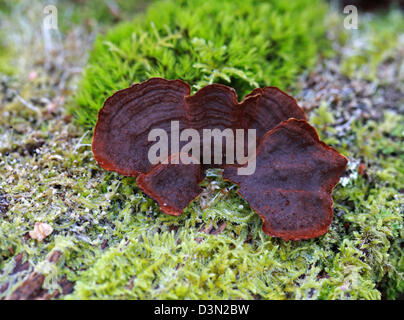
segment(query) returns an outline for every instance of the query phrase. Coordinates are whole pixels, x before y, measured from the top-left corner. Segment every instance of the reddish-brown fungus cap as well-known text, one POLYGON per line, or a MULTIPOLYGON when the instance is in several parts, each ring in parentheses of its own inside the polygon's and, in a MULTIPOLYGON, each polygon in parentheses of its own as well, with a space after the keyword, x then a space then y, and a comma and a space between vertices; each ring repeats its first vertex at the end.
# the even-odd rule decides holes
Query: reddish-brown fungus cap
POLYGON ((264 136, 256 153, 256 172, 251 175, 238 175, 235 167, 224 168, 223 177, 241 186, 238 192, 262 218, 264 232, 272 236, 280 237, 286 240, 296 240, 313 238, 322 235, 327 231, 332 219, 332 191, 346 167, 347 159, 332 148, 321 142, 314 128, 309 125, 306 121, 291 119, 280 124, 264 136))
POLYGON ((262 88, 257 88, 245 97, 246 105, 242 120, 245 124, 245 127, 249 129, 256 129, 257 140, 260 140, 268 131, 273 129, 280 123, 291 118, 302 120, 307 120, 306 116, 302 108, 300 108, 294 98, 275 87, 266 87, 262 88))
POLYGON ((164 129, 167 133, 170 140, 171 126, 171 120, 179 120, 181 125, 185 125, 184 120, 186 115, 184 99, 190 92, 189 86, 181 80, 167 80, 159 78, 153 78, 149 80, 119 91, 107 99, 99 113, 92 143, 92 149, 95 159, 104 169, 117 172, 124 175, 133 176, 150 171, 151 165, 147 156, 149 148, 154 142, 148 142, 148 134, 153 129, 164 129))
POLYGON ((180 215, 188 204, 200 194, 202 190, 198 184, 200 183, 203 178, 200 174, 200 164, 183 164, 179 154, 169 156, 169 164, 158 164, 149 172, 145 174, 140 174, 137 179, 138 186, 147 194, 159 203, 161 211, 167 214, 176 216, 180 215), (178 159, 179 164, 171 164, 171 162, 174 158, 178 159))

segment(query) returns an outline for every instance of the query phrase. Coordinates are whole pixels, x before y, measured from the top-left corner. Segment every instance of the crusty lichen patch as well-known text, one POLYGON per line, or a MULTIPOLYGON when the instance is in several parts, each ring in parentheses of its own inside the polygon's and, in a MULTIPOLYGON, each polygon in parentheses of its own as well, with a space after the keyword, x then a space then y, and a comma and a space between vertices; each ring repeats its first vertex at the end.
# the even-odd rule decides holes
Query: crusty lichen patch
MULTIPOLYGON (((301 105, 311 107, 309 115, 324 140, 350 158, 349 168, 334 193, 334 220, 328 233, 311 241, 287 242, 263 234, 261 220, 236 193, 236 186, 222 180, 218 171, 209 172, 202 197, 193 202, 179 218, 160 213, 157 204, 139 191, 134 179, 106 172, 97 165, 90 150, 91 131, 75 124, 64 112, 66 105, 77 106, 70 100, 78 74, 69 75, 62 87, 57 84, 64 71, 55 66, 51 71, 42 67, 40 42, 36 41, 22 51, 29 63, 19 68, 13 77, 2 77, 0 121, 0 299, 7 297, 35 272, 45 275, 41 288, 49 292, 49 297, 89 299, 102 298, 167 299, 198 298, 287 299, 368 299, 393 298, 404 289, 403 221, 404 159, 404 117, 398 113, 402 100, 391 100, 391 91, 400 97, 400 87, 391 79, 386 83, 357 80, 353 82, 339 75, 337 66, 340 49, 336 48, 337 58, 326 60, 296 85, 301 105), (49 224, 54 231, 40 242, 28 237, 37 222, 49 224), (32 52, 35 48, 38 61, 32 61, 32 52), (58 255, 57 261, 50 261, 56 251, 58 255)), ((69 46, 66 62, 79 69, 85 57, 83 46, 69 46)), ((108 49, 111 56, 120 59, 118 51, 108 49)))

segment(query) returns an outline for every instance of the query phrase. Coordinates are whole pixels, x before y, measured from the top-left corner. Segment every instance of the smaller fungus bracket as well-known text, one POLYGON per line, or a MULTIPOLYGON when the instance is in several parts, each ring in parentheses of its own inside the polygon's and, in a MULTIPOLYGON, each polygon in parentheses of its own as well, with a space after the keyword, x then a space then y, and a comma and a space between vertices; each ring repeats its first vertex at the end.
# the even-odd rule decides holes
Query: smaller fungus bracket
POLYGON ((243 114, 243 118, 244 126, 249 129, 257 129, 257 140, 259 141, 268 131, 273 129, 280 123, 291 118, 302 120, 307 120, 306 116, 302 108, 298 105, 296 100, 292 97, 279 89, 275 87, 268 86, 268 87, 254 89, 251 93, 246 96, 244 100, 246 102, 243 114))
POLYGON ((169 156, 168 164, 158 164, 149 172, 145 174, 140 174, 137 179, 137 184, 145 193, 159 203, 161 211, 169 215, 179 216, 188 205, 193 200, 203 191, 199 185, 205 177, 201 177, 199 164, 184 164, 179 153, 169 156), (172 164, 172 159, 177 159, 178 164, 172 164))
POLYGON ((240 117, 242 110, 238 102, 236 93, 233 88, 220 84, 213 84, 203 87, 194 94, 185 98, 187 106, 188 120, 189 126, 198 130, 209 129, 241 128, 240 117))

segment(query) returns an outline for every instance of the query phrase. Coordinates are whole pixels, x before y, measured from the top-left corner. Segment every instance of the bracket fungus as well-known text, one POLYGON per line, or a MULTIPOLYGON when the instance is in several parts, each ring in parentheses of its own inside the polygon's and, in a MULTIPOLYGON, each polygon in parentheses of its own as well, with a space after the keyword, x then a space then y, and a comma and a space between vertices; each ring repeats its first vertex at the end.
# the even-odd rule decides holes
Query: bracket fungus
MULTIPOLYGON (((295 99, 275 87, 256 88, 239 103, 235 89, 221 84, 211 84, 190 95, 190 86, 181 80, 168 80, 160 78, 152 78, 117 92, 107 99, 99 113, 92 143, 92 149, 95 159, 104 169, 137 178, 138 187, 159 203, 161 210, 170 215, 180 215, 188 204, 202 192, 199 183, 205 179, 205 169, 215 167, 222 168, 224 178, 240 186, 238 193, 247 201, 263 220, 263 229, 265 233, 288 240, 312 239, 326 232, 332 220, 332 192, 346 166, 347 159, 331 147, 321 142, 314 128, 308 124, 304 111, 299 107, 295 99), (220 144, 219 157, 209 142, 209 162, 201 162, 205 149, 203 135, 207 129, 233 132, 254 130, 254 154, 245 158, 255 160, 256 168, 252 175, 239 175, 237 170, 245 166, 245 162, 230 162, 228 158, 235 159, 233 146, 220 144), (165 132, 165 140, 178 141, 178 145, 173 144, 164 152, 160 151, 160 163, 151 163, 148 153, 154 142, 150 140, 149 133, 155 129, 165 132), (197 143, 192 146, 199 150, 191 160, 187 159, 189 148, 184 154, 183 147, 187 145, 189 136, 184 139, 178 134, 188 129, 197 133, 197 143)), ((247 142, 245 138, 242 143, 245 147, 247 142)))
POLYGON ((176 216, 180 215, 185 207, 203 191, 198 184, 202 181, 200 166, 199 164, 184 164, 180 158, 180 154, 177 153, 169 157, 169 164, 158 164, 149 172, 144 174, 140 174, 137 179, 137 184, 145 193, 158 202, 162 211, 167 214, 176 216), (179 161, 178 165, 172 163, 173 158, 177 158, 179 161))
POLYGON ((254 175, 238 175, 235 167, 228 167, 224 169, 223 178, 241 186, 238 192, 263 219, 263 231, 270 235, 280 237, 286 240, 296 240, 313 238, 325 234, 332 220, 332 191, 346 167, 346 158, 340 155, 336 150, 321 142, 314 128, 305 121, 290 119, 281 123, 263 137, 256 154, 257 169, 254 175))

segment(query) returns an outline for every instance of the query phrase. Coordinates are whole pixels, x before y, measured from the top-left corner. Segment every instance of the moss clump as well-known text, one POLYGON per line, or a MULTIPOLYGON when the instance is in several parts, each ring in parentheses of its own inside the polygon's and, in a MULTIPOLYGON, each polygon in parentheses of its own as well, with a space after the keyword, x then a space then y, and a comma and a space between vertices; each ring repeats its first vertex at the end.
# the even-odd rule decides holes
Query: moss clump
POLYGON ((314 64, 320 48, 326 48, 324 18, 326 7, 322 1, 301 0, 297 1, 268 1, 240 0, 211 1, 194 0, 190 1, 165 1, 156 3, 150 7, 145 15, 111 30, 107 36, 102 36, 97 39, 76 99, 77 105, 72 110, 77 116, 79 123, 91 126, 95 124, 98 111, 107 97, 115 91, 152 77, 159 76, 171 79, 181 78, 192 85, 194 90, 213 82, 223 83, 233 86, 241 97, 257 86, 276 85, 286 90, 300 72, 314 64))

